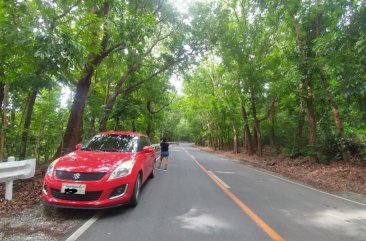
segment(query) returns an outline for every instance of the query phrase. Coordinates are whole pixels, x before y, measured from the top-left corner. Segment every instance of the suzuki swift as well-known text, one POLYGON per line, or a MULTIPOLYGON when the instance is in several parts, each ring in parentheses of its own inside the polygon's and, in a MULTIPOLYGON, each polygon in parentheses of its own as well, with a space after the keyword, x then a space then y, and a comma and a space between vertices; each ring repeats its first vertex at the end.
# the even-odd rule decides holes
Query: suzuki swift
POLYGON ((151 145, 149 139, 145 135, 132 132, 104 132, 98 134, 85 144, 78 144, 75 151, 70 153, 55 160, 50 164, 45 175, 42 191, 42 195, 45 201, 53 206, 75 208, 105 208, 117 206, 124 204, 137 205, 141 185, 150 177, 154 177, 155 149, 151 145))

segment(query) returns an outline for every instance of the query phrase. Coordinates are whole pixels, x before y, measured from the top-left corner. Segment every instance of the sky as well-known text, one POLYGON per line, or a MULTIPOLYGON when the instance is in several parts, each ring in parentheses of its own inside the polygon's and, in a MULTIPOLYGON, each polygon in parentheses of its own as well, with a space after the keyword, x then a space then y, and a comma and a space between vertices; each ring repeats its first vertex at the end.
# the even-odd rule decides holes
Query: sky
MULTIPOLYGON (((178 11, 182 14, 187 14, 189 6, 200 0, 167 0, 174 6, 175 6, 178 11)), ((170 81, 171 85, 172 83, 177 91, 178 95, 181 95, 182 93, 183 78, 180 76, 174 74, 174 75, 171 76, 170 81)))
POLYGON ((195 2, 197 2, 197 0, 169 0, 170 3, 177 8, 178 11, 182 13, 187 13, 188 11, 188 7, 195 2))
POLYGON ((169 80, 171 84, 175 87, 176 90, 178 95, 181 95, 183 90, 182 89, 183 81, 182 77, 181 77, 177 75, 173 74, 169 80))

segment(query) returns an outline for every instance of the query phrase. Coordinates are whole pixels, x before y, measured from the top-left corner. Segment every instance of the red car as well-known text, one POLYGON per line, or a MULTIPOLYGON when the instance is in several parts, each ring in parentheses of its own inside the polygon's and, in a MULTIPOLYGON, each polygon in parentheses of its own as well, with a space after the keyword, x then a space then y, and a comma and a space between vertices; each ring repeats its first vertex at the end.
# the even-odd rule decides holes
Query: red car
POLYGON ((42 195, 45 201, 50 204, 58 207, 81 208, 104 208, 118 206, 124 204, 137 205, 141 185, 150 177, 154 177, 155 149, 151 145, 147 136, 138 133, 128 132, 104 132, 96 135, 90 141, 83 145, 78 144, 75 151, 68 154, 57 159, 51 163, 45 175, 42 191, 42 195))

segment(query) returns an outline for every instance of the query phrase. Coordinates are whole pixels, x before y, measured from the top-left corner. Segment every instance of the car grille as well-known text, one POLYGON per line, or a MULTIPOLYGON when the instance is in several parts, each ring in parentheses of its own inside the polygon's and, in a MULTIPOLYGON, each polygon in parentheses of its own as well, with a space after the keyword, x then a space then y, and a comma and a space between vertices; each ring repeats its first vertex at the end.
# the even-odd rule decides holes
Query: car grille
POLYGON ((51 189, 52 196, 55 198, 59 199, 77 201, 95 201, 99 199, 102 193, 102 191, 91 192, 87 192, 84 194, 77 194, 61 193, 59 190, 55 189, 51 189))
POLYGON ((102 179, 105 176, 106 172, 92 172, 88 173, 84 172, 72 172, 60 170, 56 170, 56 177, 59 179, 64 180, 68 180, 87 181, 93 181, 102 179))

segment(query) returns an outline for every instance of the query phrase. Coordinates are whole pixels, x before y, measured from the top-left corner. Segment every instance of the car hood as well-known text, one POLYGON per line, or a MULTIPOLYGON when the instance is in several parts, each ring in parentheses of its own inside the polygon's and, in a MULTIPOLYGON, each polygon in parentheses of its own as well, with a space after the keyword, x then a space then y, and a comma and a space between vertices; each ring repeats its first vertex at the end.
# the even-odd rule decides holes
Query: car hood
POLYGON ((110 172, 114 170, 117 166, 126 161, 131 160, 135 158, 136 153, 107 152, 101 152, 85 151, 77 150, 59 158, 55 166, 55 170, 60 170, 76 172, 110 172))

